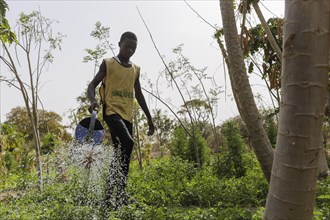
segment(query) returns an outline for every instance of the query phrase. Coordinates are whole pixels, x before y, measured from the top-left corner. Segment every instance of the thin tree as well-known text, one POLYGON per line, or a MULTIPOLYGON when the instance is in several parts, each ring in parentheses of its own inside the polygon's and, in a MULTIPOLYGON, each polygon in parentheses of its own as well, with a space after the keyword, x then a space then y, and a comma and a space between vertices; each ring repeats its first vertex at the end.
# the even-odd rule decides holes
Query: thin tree
POLYGON ((40 150, 41 147, 39 129, 38 104, 41 103, 40 100, 39 94, 41 86, 41 76, 46 65, 52 62, 54 58, 52 54, 53 50, 58 48, 61 49, 62 35, 57 33, 56 37, 52 35, 52 25, 53 21, 42 16, 40 12, 34 11, 30 14, 21 13, 17 25, 17 31, 16 33, 18 40, 14 46, 1 37, 1 41, 4 51, 4 55, 0 56, 1 60, 12 74, 9 76, 2 76, 0 80, 17 89, 21 92, 30 122, 36 154, 36 164, 39 183, 38 186, 41 191, 43 186, 42 175, 42 168, 40 150), (21 69, 20 68, 23 64, 27 66, 21 69))
POLYGON ((223 24, 223 31, 228 54, 227 61, 230 79, 235 100, 240 114, 246 126, 250 137, 251 143, 266 179, 270 182, 271 171, 273 159, 273 151, 265 130, 262 123, 262 120, 257 108, 249 81, 246 69, 244 62, 243 53, 240 46, 234 12, 233 0, 220 0, 220 6, 223 24))
POLYGON ((99 42, 94 49, 90 49, 90 48, 85 49, 88 55, 83 58, 83 62, 94 62, 94 77, 96 73, 99 66, 99 62, 102 57, 106 54, 108 49, 111 50, 112 54, 115 55, 115 53, 113 49, 113 45, 110 42, 110 27, 106 27, 102 26, 101 22, 98 20, 95 24, 94 30, 90 33, 90 37, 91 36, 99 42))
POLYGON ((176 80, 173 73, 162 57, 160 52, 153 38, 152 34, 145 21, 143 18, 143 17, 138 8, 137 9, 139 14, 149 34, 151 40, 160 58, 166 69, 166 70, 179 94, 183 102, 189 117, 189 119, 192 131, 190 135, 190 133, 186 133, 191 136, 194 141, 193 140, 193 144, 195 149, 195 156, 197 164, 198 167, 201 168, 202 164, 201 162, 199 149, 197 144, 196 141, 196 131, 195 133, 196 128, 191 111, 186 104, 186 99, 181 91, 177 81, 176 80))
MULTIPOLYGON (((261 24, 265 31, 267 35, 267 37, 272 47, 280 61, 281 63, 282 61, 282 52, 275 39, 261 11, 259 7, 259 0, 253 0, 252 4, 259 19, 261 23, 261 24)), ((248 0, 244 0, 246 1, 248 0)))
POLYGON ((309 220, 313 219, 313 210, 316 193, 316 184, 319 155, 322 144, 321 137, 321 129, 327 94, 329 65, 328 60, 330 37, 330 1, 318 0, 311 1, 285 0, 285 7, 284 41, 283 50, 282 81, 282 94, 279 118, 279 125, 276 148, 269 191, 267 197, 266 208, 263 219, 290 219, 309 220))

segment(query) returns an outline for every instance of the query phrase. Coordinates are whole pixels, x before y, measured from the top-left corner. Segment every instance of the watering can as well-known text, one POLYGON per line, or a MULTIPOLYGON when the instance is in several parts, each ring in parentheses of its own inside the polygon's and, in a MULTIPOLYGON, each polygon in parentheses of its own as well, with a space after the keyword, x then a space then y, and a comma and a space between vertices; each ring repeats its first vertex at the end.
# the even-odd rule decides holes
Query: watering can
POLYGON ((104 137, 104 129, 100 121, 96 118, 97 112, 98 111, 93 110, 91 117, 88 117, 81 120, 78 124, 75 130, 75 139, 81 144, 87 143, 91 143, 93 145, 101 144, 102 141, 104 137))

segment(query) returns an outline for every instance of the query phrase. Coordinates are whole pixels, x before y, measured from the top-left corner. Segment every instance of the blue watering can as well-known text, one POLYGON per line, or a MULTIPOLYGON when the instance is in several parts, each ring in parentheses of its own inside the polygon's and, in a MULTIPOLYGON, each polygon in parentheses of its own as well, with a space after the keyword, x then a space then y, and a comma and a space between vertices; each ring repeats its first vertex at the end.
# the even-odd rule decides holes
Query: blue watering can
POLYGON ((84 119, 80 121, 75 130, 75 138, 80 144, 89 143, 93 145, 96 145, 101 143, 104 137, 104 129, 101 123, 96 117, 97 112, 94 110, 91 117, 84 118, 84 119))

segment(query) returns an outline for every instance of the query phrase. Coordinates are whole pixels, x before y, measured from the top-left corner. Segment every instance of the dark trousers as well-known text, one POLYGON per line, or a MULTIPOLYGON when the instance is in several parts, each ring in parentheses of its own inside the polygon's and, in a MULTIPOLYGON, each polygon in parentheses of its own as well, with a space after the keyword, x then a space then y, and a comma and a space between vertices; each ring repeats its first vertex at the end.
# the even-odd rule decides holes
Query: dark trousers
POLYGON ((133 126, 132 123, 121 118, 121 116, 117 114, 109 115, 104 115, 104 119, 108 126, 110 130, 111 137, 114 145, 114 157, 111 161, 109 174, 107 178, 106 189, 106 199, 110 199, 111 196, 115 188, 117 189, 117 197, 121 197, 124 192, 124 188, 126 187, 127 179, 129 168, 130 159, 133 148, 134 143, 132 135, 133 126))

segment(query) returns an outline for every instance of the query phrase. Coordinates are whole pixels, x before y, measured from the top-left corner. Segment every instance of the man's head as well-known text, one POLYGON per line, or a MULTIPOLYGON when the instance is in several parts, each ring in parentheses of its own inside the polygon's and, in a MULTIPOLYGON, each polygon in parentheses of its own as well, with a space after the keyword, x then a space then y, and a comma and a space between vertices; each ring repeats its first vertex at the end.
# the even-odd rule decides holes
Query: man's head
POLYGON ((120 48, 119 54, 124 58, 128 60, 135 52, 137 45, 137 38, 135 34, 131 32, 127 32, 123 33, 118 44, 120 48))
POLYGON ((137 41, 137 36, 132 32, 128 31, 126 32, 121 35, 120 42, 121 42, 126 39, 131 39, 137 41))

